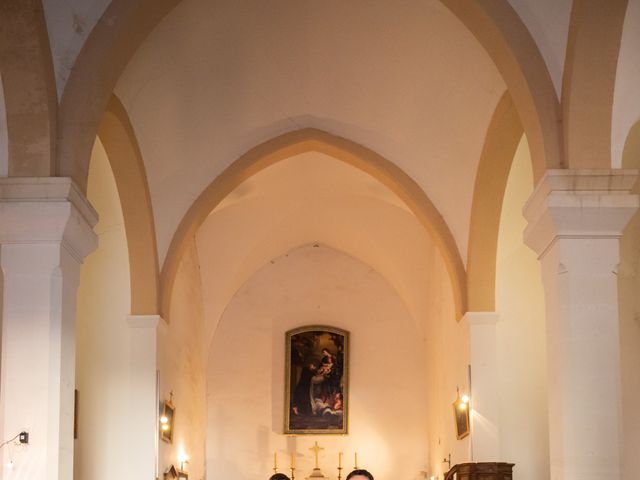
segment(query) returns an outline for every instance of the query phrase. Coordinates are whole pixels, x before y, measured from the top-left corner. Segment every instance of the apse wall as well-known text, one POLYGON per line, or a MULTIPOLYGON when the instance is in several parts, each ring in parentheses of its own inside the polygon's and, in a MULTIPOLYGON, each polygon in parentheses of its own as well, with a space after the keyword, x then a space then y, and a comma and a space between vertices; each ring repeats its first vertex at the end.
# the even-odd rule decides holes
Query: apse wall
POLYGON ((95 228, 99 241, 98 248, 86 260, 81 268, 76 326, 77 343, 76 352, 76 386, 78 393, 77 427, 78 433, 75 443, 74 476, 75 480, 105 480, 113 478, 113 465, 128 465, 129 454, 136 446, 129 444, 129 437, 126 433, 131 421, 131 409, 129 403, 129 377, 130 373, 129 354, 130 343, 129 330, 126 320, 130 310, 130 294, 129 263, 123 216, 115 182, 105 151, 98 139, 93 151, 89 174, 88 197, 101 218, 95 228))
POLYGON ((516 152, 508 179, 501 213, 496 264, 496 310, 499 317, 496 329, 496 337, 498 368, 499 432, 502 460, 515 463, 514 478, 521 480, 535 480, 549 478, 549 469, 546 358, 546 337, 544 304, 544 294, 539 263, 534 252, 523 243, 523 233, 526 223, 521 210, 533 190, 533 176, 528 146, 524 137, 516 152))
POLYGON ((280 472, 289 466, 289 452, 297 452, 298 479, 309 475, 313 466, 310 448, 316 440, 325 449, 319 457, 325 473, 335 476, 339 450, 344 452, 345 467, 353 467, 353 455, 357 451, 360 465, 371 470, 378 480, 418 479, 427 468, 428 452, 426 397, 428 389, 425 368, 425 344, 401 299, 384 279, 370 267, 345 254, 321 245, 308 245, 274 259, 246 282, 232 299, 222 317, 210 348, 207 367, 207 476, 209 480, 224 478, 243 480, 266 478, 272 473, 273 452, 279 452, 280 472), (331 325, 351 331, 349 435, 344 436, 282 436, 284 408, 285 331, 304 325, 331 325))

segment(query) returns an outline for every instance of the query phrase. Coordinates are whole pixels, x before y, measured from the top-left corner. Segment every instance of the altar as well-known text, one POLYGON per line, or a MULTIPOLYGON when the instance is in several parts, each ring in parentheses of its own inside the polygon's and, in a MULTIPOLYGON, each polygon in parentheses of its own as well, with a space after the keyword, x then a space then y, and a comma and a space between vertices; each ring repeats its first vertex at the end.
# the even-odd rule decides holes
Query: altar
MULTIPOLYGON (((343 452, 338 452, 337 467, 334 468, 337 470, 337 475, 333 476, 323 471, 320 465, 319 454, 325 449, 315 442, 313 447, 309 448, 314 457, 314 466, 311 472, 306 476, 301 477, 307 480, 322 479, 331 480, 335 479, 342 480, 343 476, 343 452)), ((296 476, 296 452, 290 454, 290 465, 288 469, 290 473, 289 477, 291 480, 295 480, 296 476)), ((277 452, 274 452, 274 463, 273 470, 274 474, 279 473, 277 452)), ((358 456, 357 452, 354 452, 354 470, 359 469, 358 462, 358 456)))

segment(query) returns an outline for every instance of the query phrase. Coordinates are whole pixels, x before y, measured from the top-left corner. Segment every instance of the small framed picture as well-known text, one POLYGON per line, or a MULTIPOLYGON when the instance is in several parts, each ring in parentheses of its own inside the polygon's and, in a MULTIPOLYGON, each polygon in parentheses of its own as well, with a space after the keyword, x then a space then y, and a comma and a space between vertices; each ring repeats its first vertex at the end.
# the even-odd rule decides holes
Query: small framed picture
POLYGON ((464 438, 470 434, 470 422, 469 403, 458 397, 454 403, 453 401, 454 418, 456 427, 457 437, 459 440, 464 438))
POLYGON ((172 402, 169 400, 163 402, 162 409, 160 417, 160 436, 162 440, 168 443, 172 443, 173 437, 174 426, 175 416, 175 407, 172 402))

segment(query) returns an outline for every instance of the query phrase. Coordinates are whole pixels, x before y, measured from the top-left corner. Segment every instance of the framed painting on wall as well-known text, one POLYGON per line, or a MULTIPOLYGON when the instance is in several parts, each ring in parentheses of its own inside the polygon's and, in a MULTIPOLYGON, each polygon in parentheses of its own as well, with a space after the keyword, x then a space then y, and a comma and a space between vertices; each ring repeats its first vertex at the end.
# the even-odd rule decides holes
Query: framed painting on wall
POLYGON ((469 403, 465 401, 458 396, 456 400, 453 404, 454 415, 454 419, 456 427, 457 439, 462 439, 470 434, 470 422, 469 403))
POLYGON ((160 436, 162 440, 168 443, 172 443, 173 437, 174 426, 175 416, 175 407, 171 400, 163 401, 161 414, 160 419, 160 436))
POLYGON ((285 434, 346 434, 348 430, 348 370, 349 332, 337 328, 324 326, 310 326, 299 328, 286 332, 285 385, 285 434))

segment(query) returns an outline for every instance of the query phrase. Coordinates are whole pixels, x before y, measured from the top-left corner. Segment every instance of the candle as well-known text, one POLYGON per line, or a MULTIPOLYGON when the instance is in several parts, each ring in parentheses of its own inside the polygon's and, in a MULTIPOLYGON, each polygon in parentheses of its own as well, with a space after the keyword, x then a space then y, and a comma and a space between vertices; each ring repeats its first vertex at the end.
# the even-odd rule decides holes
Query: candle
POLYGON ((357 471, 358 467, 358 461, 357 452, 355 452, 354 455, 354 464, 355 464, 354 466, 357 471))
POLYGON ((277 471, 277 452, 274 452, 274 472, 277 471))
POLYGON ((343 452, 339 452, 338 467, 338 468, 342 468, 342 460, 343 452))
POLYGON ((294 469, 295 467, 295 453, 292 453, 291 456, 291 469, 294 469))

